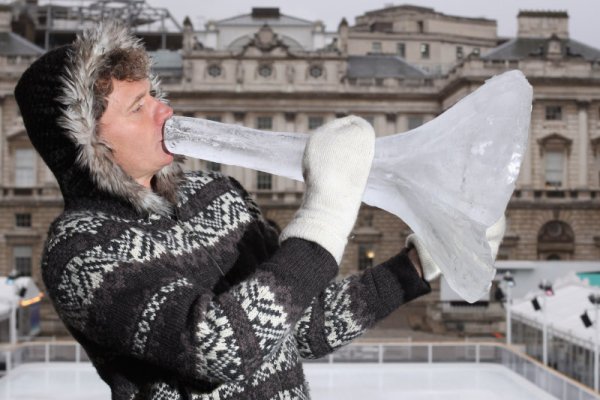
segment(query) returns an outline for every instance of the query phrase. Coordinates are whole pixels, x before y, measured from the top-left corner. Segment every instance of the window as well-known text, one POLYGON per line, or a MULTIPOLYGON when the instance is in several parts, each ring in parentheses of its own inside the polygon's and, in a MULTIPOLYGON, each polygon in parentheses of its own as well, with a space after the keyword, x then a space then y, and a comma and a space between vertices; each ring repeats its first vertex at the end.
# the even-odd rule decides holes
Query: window
POLYGON ((257 171, 257 189, 260 190, 271 190, 272 188, 272 175, 261 171, 257 171))
POLYGON ((323 125, 324 121, 323 117, 319 116, 309 116, 308 119, 308 128, 309 130, 313 130, 323 125))
POLYGON ((374 116, 370 115, 372 116, 363 116, 364 119, 373 127, 374 127, 374 122, 375 124, 374 117, 374 116))
POLYGON ((545 116, 546 120, 562 120, 562 107, 560 106, 546 106, 545 116))
POLYGON ((309 72, 310 76, 314 78, 318 78, 322 76, 323 74, 323 70, 321 66, 315 65, 310 67, 309 72))
POLYGON ((265 78, 270 77, 272 74, 272 67, 269 65, 261 65, 258 71, 259 75, 265 78))
POLYGON ((35 169, 35 153, 34 149, 16 149, 14 154, 15 160, 15 177, 14 182, 16 187, 30 187, 35 186, 36 182, 35 169))
POLYGON ((544 154, 545 168, 545 182, 546 186, 559 187, 563 186, 564 168, 564 159, 565 153, 561 150, 546 150, 544 154))
POLYGON ((544 224, 538 233, 537 241, 538 259, 545 260, 570 260, 575 250, 575 235, 571 226, 565 222, 558 220, 551 220, 544 224))
POLYGON ((371 23, 370 30, 372 32, 384 32, 389 33, 393 32, 393 23, 391 22, 376 22, 372 24, 371 23))
POLYGON ((422 125, 423 123, 423 117, 419 116, 409 116, 408 119, 408 130, 411 130, 416 128, 422 125))
POLYGON ((359 271, 364 270, 373 266, 374 256, 375 258, 375 253, 371 245, 364 244, 360 244, 358 250, 358 267, 359 271))
POLYGON ((256 125, 258 130, 271 130, 273 127, 273 122, 272 117, 259 117, 258 116, 256 125))
POLYGON ((396 50, 397 55, 400 57, 405 58, 405 43, 397 43, 396 50))
POLYGON ((13 246, 13 252, 14 268, 19 276, 31 276, 32 258, 32 246, 13 246))
POLYGON ((382 46, 381 42, 372 42, 372 52, 375 53, 381 53, 382 51, 382 46))
POLYGON ((222 120, 221 116, 217 115, 209 115, 205 117, 207 118, 206 119, 211 121, 218 122, 222 122, 222 120))
POLYGON ((456 59, 458 59, 459 60, 464 58, 463 46, 457 46, 456 49, 456 59))
POLYGON ((31 227, 31 214, 27 213, 18 213, 16 214, 15 215, 15 223, 16 227, 31 227))
POLYGON ((480 55, 480 48, 476 47, 477 48, 473 48, 472 53, 473 55, 478 56, 480 55))
POLYGON ((213 65, 215 64, 208 66, 208 74, 212 77, 218 77, 221 75, 222 71, 220 66, 218 65, 213 65))
POLYGON ((208 171, 219 172, 221 172, 221 164, 216 162, 207 161, 207 167, 208 171))
POLYGON ((430 55, 430 45, 427 43, 422 43, 420 46, 420 54, 422 59, 429 59, 430 55))

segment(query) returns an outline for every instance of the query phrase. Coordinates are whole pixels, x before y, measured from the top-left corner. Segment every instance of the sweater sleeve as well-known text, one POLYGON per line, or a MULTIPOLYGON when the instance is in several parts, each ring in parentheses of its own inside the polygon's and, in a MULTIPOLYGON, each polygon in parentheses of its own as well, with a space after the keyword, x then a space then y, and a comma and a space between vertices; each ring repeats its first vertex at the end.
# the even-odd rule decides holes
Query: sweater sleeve
MULTIPOLYGON (((216 295, 209 283, 202 285, 202 277, 193 280, 175 266, 175 260, 150 238, 141 235, 136 237, 132 229, 128 246, 120 246, 115 240, 77 252, 75 257, 63 258, 86 240, 85 234, 59 245, 49 244, 43 266, 44 282, 60 316, 76 337, 83 337, 88 344, 86 350, 95 351, 105 359, 134 358, 168 371, 190 381, 219 383, 245 380, 251 376, 265 360, 271 358, 312 300, 336 276, 337 266, 332 256, 318 245, 299 239, 288 239, 245 280, 216 295), (150 262, 147 255, 150 251, 156 255, 150 262)), ((210 256, 203 268, 219 268, 210 256)))
POLYGON ((419 276, 407 255, 406 248, 401 253, 385 262, 360 274, 332 283, 311 303, 295 327, 295 336, 301 356, 305 358, 320 358, 349 343, 378 321, 388 315, 399 306, 431 291, 429 284, 419 276))

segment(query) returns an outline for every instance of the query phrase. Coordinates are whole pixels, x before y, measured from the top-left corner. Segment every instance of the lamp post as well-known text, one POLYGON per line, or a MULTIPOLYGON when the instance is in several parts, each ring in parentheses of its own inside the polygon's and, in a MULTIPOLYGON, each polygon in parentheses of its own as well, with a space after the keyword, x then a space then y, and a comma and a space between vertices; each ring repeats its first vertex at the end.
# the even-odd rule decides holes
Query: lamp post
POLYGON ((548 281, 544 280, 538 286, 543 292, 543 303, 542 307, 543 317, 543 361, 544 365, 548 366, 548 336, 547 297, 554 294, 552 286, 548 281))
POLYGON ((593 324, 595 329, 594 342, 594 390, 598 392, 599 386, 599 348, 600 326, 599 319, 598 321, 600 302, 600 294, 593 293, 588 296, 590 302, 594 305, 594 319, 593 324))
POLYGON ((366 253, 366 255, 368 262, 368 268, 373 267, 375 255, 375 251, 373 249, 369 249, 366 253))
POLYGON ((507 345, 512 345, 512 322, 511 318, 512 296, 512 289, 515 285, 514 279, 509 270, 503 275, 503 281, 505 282, 506 294, 506 302, 505 306, 506 314, 506 341, 507 345))

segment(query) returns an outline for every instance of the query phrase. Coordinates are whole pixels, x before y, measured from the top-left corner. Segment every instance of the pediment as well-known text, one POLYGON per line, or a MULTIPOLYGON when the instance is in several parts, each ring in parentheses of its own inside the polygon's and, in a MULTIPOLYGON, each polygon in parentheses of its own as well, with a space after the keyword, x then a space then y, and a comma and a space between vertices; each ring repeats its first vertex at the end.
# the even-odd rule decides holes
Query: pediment
POLYGON ((6 136, 6 140, 9 141, 13 141, 22 139, 26 139, 29 140, 27 133, 23 125, 18 126, 14 127, 7 132, 6 136))
POLYGON ((549 147, 555 145, 565 147, 570 147, 572 143, 572 139, 566 137, 558 133, 553 133, 538 139, 538 144, 545 147, 549 147))
POLYGON ((246 43, 242 47, 241 51, 239 55, 248 57, 270 55, 268 56, 286 57, 291 55, 291 47, 301 48, 300 44, 291 38, 278 35, 269 25, 265 24, 256 32, 252 38, 248 38, 246 43))

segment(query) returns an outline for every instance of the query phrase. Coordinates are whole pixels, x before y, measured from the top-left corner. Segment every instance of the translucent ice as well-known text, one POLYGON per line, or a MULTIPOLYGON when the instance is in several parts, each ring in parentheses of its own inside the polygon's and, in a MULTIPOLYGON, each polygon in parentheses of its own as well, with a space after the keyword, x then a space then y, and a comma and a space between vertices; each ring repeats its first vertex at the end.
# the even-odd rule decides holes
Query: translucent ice
MULTIPOLYGON (((363 201, 397 215, 423 240, 451 287, 467 301, 474 302, 488 292, 495 271, 485 232, 503 214, 512 193, 526 148, 531 114, 532 89, 521 72, 511 71, 490 79, 479 89, 463 99, 440 116, 414 130, 377 139, 374 160, 363 201)), ((301 158, 308 135, 300 133, 282 133, 257 130, 199 119, 180 117, 173 117, 165 124, 165 144, 171 152, 216 162, 246 167, 302 181, 301 158)))

